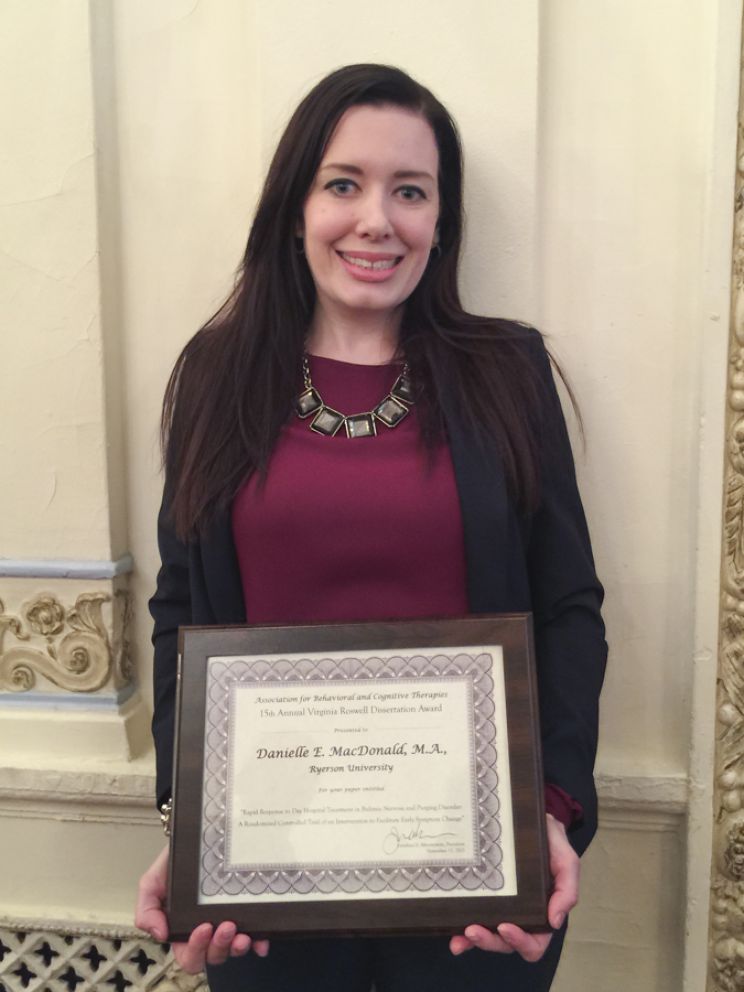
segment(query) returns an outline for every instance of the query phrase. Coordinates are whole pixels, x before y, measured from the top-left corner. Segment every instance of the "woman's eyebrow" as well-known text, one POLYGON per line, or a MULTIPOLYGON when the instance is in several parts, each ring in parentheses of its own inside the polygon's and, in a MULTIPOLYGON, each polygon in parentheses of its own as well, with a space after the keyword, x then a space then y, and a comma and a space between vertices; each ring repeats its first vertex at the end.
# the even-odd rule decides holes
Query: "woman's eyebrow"
POLYGON ((363 175, 363 170, 359 167, 351 164, 343 163, 326 163, 321 166, 319 171, 323 171, 329 169, 345 172, 357 175, 363 175))
POLYGON ((425 171, 409 170, 398 170, 393 174, 395 178, 408 179, 427 179, 434 182, 434 177, 429 173, 425 171))
MULTIPOLYGON (((324 171, 330 169, 354 175, 363 175, 364 171, 361 167, 347 163, 326 163, 321 166, 319 171, 324 171)), ((397 179, 427 179, 433 182, 434 178, 430 173, 423 171, 407 169, 397 170, 393 173, 393 177, 397 179)))

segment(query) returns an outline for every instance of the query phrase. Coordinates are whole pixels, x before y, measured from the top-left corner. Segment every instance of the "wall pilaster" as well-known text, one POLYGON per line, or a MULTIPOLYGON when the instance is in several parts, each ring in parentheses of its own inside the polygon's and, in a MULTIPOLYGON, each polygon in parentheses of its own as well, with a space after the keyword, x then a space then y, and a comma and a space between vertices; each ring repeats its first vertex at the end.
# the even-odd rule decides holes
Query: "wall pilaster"
POLYGON ((91 832, 106 830, 101 809, 117 809, 123 850, 156 846, 148 719, 137 685, 131 639, 132 602, 129 583, 135 563, 128 551, 124 424, 118 404, 121 344, 111 269, 101 262, 111 240, 110 214, 101 200, 111 189, 100 182, 91 4, 83 0, 57 5, 8 2, 0 9, 0 80, 3 89, 2 128, 7 154, 0 157, 0 301, 5 329, 0 348, 0 457, 4 467, 0 499, 0 712, 0 807, 4 849, 14 851, 6 875, 0 913, 7 921, 47 919, 53 905, 61 918, 129 923, 135 880, 122 872, 108 893, 91 880, 116 876, 109 842, 90 844, 91 832))

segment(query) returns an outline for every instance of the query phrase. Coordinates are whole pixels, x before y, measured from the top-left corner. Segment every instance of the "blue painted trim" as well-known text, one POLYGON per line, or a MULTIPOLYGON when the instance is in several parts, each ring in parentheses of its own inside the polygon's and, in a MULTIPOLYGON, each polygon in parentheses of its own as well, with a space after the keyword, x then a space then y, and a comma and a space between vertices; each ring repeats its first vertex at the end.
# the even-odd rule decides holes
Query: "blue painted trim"
POLYGON ((118 576, 129 573, 133 570, 134 562, 131 554, 127 553, 114 561, 78 559, 14 559, 0 558, 0 577, 94 579, 112 579, 118 576))
POLYGON ((131 683, 114 694, 77 693, 69 692, 52 693, 31 691, 25 692, 0 692, 0 710, 5 709, 81 710, 105 710, 118 711, 125 702, 133 696, 136 686, 131 683))

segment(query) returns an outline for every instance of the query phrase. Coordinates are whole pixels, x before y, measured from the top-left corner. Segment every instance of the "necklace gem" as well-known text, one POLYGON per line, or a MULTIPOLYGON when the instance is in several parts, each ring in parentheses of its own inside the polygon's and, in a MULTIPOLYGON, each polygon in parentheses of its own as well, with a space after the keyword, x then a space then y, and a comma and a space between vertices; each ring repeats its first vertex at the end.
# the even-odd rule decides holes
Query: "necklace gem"
POLYGON ((303 391, 297 398, 295 402, 295 409, 298 416, 303 419, 320 409, 323 405, 321 397, 315 389, 311 387, 303 391))
POLYGON ((408 408, 390 395, 381 401, 375 409, 373 414, 387 426, 391 428, 396 426, 409 412, 408 408))
POLYGON ((408 405, 413 404, 416 398, 416 394, 414 386, 410 378, 404 370, 398 378, 390 391, 390 395, 408 405))
POLYGON ((344 415, 323 404, 310 424, 310 429, 315 432, 327 436, 334 436, 339 430, 344 423, 345 419, 344 415))
POLYGON ((375 420, 373 413, 367 413, 345 417, 346 436, 350 438, 376 436, 375 420))

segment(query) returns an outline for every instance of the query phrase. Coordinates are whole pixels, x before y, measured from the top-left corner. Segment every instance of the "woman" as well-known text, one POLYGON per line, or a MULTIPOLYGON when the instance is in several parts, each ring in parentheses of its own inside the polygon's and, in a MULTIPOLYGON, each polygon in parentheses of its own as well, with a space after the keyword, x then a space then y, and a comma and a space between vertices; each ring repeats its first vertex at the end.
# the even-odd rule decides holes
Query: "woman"
MULTIPOLYGON (((578 858, 597 827, 593 776, 598 701, 606 655, 597 581, 563 419, 541 336, 524 325, 467 314, 458 300, 457 269, 462 233, 462 168, 456 127, 437 98, 400 70, 375 64, 341 68, 320 82, 298 107, 277 148, 255 216, 236 289, 226 304, 183 350, 167 387, 163 419, 166 489, 158 527, 162 564, 151 608, 155 622, 155 738, 158 760, 158 803, 165 803, 170 791, 177 628, 181 624, 358 620, 532 610, 534 615, 553 891, 548 911, 555 935, 530 935, 507 923, 493 933, 475 923, 449 941, 435 938, 294 941, 253 944, 231 924, 199 926, 175 955, 189 972, 207 966, 212 989, 359 990, 479 989, 547 990, 557 964, 568 914, 578 896, 578 858), (386 402, 401 372, 413 390, 403 403, 386 402)), ((165 851, 141 881, 137 923, 160 940, 168 938, 164 912, 165 851)))

